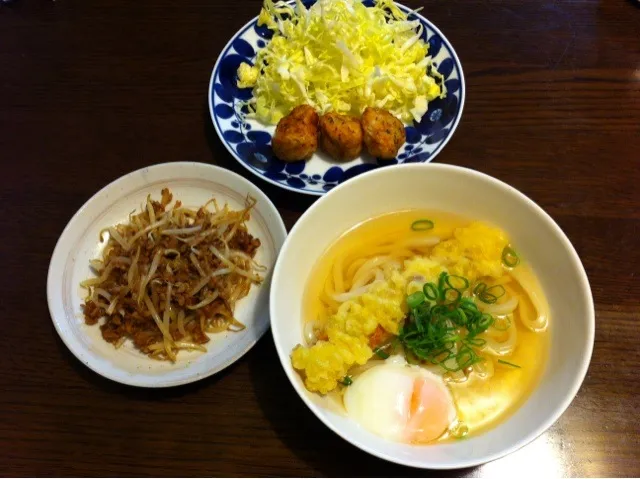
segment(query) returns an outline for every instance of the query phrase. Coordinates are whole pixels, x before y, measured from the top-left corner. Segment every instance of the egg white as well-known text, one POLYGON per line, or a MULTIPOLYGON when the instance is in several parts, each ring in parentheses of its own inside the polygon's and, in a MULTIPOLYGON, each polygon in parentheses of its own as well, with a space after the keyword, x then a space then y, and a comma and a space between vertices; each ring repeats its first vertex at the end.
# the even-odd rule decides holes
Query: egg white
POLYGON ((422 378, 436 386, 436 390, 442 394, 441 399, 447 402, 448 416, 445 421, 449 424, 454 423, 456 416, 456 411, 454 402, 450 392, 441 377, 418 366, 409 366, 402 357, 395 356, 390 358, 381 365, 372 367, 354 379, 353 383, 347 388, 344 394, 344 403, 348 416, 372 433, 392 441, 401 442, 407 442, 407 430, 410 420, 410 410, 415 380, 422 378))

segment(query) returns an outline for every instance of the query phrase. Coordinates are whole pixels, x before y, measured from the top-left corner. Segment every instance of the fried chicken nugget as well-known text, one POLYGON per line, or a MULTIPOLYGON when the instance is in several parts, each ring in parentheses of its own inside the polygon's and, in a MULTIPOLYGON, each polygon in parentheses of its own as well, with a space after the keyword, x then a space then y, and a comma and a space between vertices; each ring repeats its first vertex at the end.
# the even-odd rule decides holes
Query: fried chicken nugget
POLYGON ((281 119, 278 123, 275 134, 272 140, 272 148, 276 156, 283 161, 288 162, 306 160, 310 158, 316 150, 318 145, 318 116, 314 109, 308 105, 299 105, 292 110, 289 114, 281 119))
POLYGON ((320 117, 319 123, 320 133, 320 147, 332 157, 337 160, 344 161, 352 160, 360 155, 362 148, 363 134, 361 125, 359 119, 348 116, 335 113, 328 113, 320 117))
POLYGON ((361 120, 362 127, 364 134, 364 143, 369 153, 373 156, 385 159, 392 159, 396 157, 401 146, 405 143, 406 139, 405 129, 403 123, 393 115, 386 110, 372 107, 367 107, 364 111, 361 120))

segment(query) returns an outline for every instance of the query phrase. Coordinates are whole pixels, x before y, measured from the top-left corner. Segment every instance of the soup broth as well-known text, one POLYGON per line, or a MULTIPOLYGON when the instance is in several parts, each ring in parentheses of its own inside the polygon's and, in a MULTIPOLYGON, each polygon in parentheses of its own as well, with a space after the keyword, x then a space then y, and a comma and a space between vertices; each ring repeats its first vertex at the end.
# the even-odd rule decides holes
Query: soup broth
MULTIPOLYGON (((361 374, 363 383, 375 384, 373 373, 367 372, 371 364, 380 369, 388 356, 405 356, 414 369, 421 368, 443 380, 455 406, 455 419, 443 433, 432 440, 445 441, 479 433, 505 419, 525 401, 537 384, 544 370, 549 347, 548 308, 539 284, 529 265, 519 259, 501 230, 456 215, 434 211, 410 210, 385 215, 369 220, 347 231, 330 246, 316 264, 306 286, 303 301, 303 316, 307 344, 298 347, 307 351, 329 349, 322 343, 334 343, 343 348, 326 352, 347 357, 342 351, 360 351, 350 341, 350 336, 341 343, 333 326, 337 317, 345 316, 344 330, 367 338, 368 345, 375 354, 364 365, 362 360, 342 369, 348 372, 333 389, 316 391, 341 398, 352 384, 357 385, 361 374), (410 342, 406 330, 411 321, 418 323, 419 311, 426 303, 432 306, 432 321, 437 323, 435 307, 440 307, 453 335, 462 337, 461 341, 444 343, 447 351, 426 360, 418 355, 423 353, 421 342, 410 342), (377 295, 386 301, 377 329, 371 334, 360 331, 356 312, 377 311, 372 303, 377 295), (393 288, 402 288, 402 300, 385 290, 385 280, 393 288), (393 324, 386 321, 384 314, 394 316, 399 322, 397 334, 392 333, 393 324), (400 320, 388 304, 395 301, 405 317, 400 320), (445 294, 430 301, 432 288, 428 283, 445 294), (480 330, 470 322, 475 310, 480 330), (498 265, 494 250, 499 247, 502 257, 498 265), (408 305, 417 301, 423 302, 414 309, 408 305), (457 325, 469 321, 468 330, 457 325), (384 352, 375 347, 380 343, 384 345, 384 352)), ((318 371, 308 366, 313 354, 294 351, 293 358, 311 391, 315 386, 308 380, 318 371)), ((393 434, 389 438, 409 442, 427 442, 424 435, 393 434)), ((399 420, 407 423, 423 406, 414 407, 416 386, 407 414, 399 420)), ((348 391, 355 398, 362 387, 348 391)), ((378 426, 362 425, 375 432, 378 426)), ((354 399, 344 404, 361 404, 354 399)))

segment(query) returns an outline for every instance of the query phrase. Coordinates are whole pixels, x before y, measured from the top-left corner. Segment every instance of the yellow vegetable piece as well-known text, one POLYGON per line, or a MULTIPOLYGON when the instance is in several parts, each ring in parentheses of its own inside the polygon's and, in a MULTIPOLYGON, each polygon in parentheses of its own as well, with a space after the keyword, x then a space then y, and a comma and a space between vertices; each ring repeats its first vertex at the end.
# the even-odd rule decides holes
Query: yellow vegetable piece
POLYGON ((237 74, 238 74, 238 79, 237 86, 240 88, 246 88, 253 87, 256 83, 259 73, 258 69, 244 62, 239 66, 237 74))
POLYGON ((443 262, 448 268, 449 273, 465 277, 472 281, 484 276, 488 276, 496 278, 500 277, 504 273, 502 262, 502 251, 509 241, 505 233, 499 229, 480 222, 473 222, 467 227, 459 228, 454 231, 454 237, 435 246, 432 252, 432 258, 443 262))
POLYGON ((368 338, 379 325, 390 333, 397 334, 401 322, 406 315, 405 296, 406 280, 396 271, 389 279, 370 288, 368 292, 359 297, 342 304, 336 314, 329 318, 325 330, 328 337, 328 341, 320 341, 311 347, 297 346, 292 353, 292 364, 294 368, 304 372, 305 382, 307 389, 325 394, 337 387, 338 383, 347 373, 351 366, 365 364, 374 354, 368 344, 368 338))
POLYGON ((408 280, 419 279, 418 283, 422 286, 426 282, 430 282, 437 283, 440 273, 447 270, 446 269, 441 262, 427 257, 419 256, 415 256, 415 257, 408 259, 404 262, 404 275, 408 280))

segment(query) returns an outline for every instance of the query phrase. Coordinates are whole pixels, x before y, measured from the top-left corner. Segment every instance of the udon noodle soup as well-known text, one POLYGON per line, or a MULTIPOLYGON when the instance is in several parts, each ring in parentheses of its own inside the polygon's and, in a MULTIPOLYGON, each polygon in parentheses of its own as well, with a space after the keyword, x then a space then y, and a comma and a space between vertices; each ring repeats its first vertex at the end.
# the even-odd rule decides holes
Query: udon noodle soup
POLYGON ((457 439, 479 433, 503 420, 526 400, 540 378, 545 366, 549 341, 549 315, 548 306, 535 276, 504 232, 492 225, 438 212, 410 210, 380 216, 360 224, 337 239, 320 258, 307 284, 303 300, 304 342, 292 351, 292 363, 303 379, 308 390, 333 400, 348 416, 373 433, 394 441, 422 444, 457 439))

